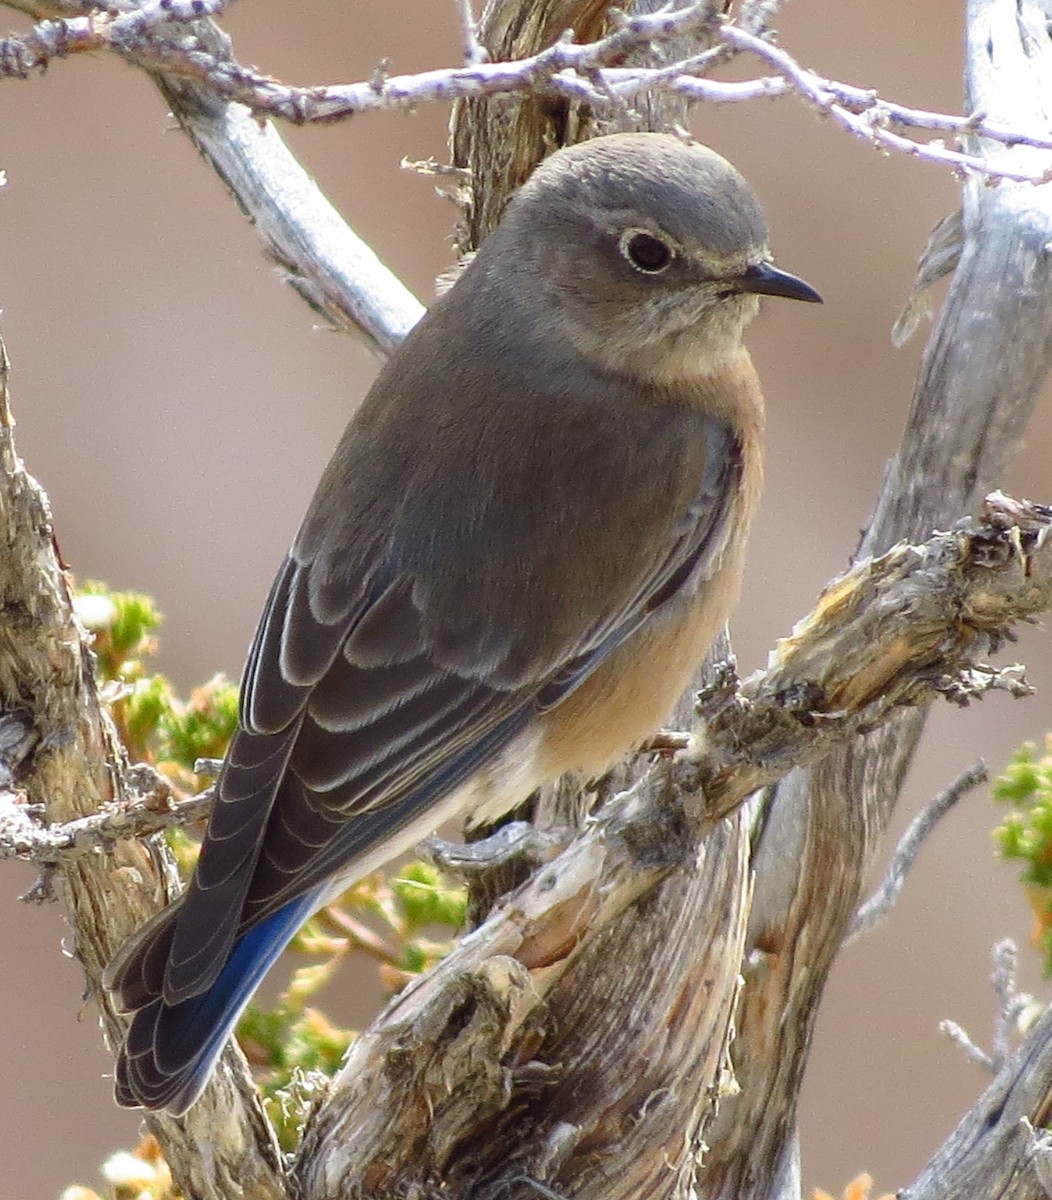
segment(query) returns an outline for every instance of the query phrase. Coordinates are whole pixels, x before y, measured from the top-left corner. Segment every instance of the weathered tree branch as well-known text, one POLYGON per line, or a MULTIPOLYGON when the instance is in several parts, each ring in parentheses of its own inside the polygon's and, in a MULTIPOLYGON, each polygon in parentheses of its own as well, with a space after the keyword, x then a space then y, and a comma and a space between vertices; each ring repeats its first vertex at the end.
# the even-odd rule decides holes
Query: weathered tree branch
POLYGON ((1052 1008, 1048 1008, 1015 1055, 1009 1060, 916 1180, 898 1194, 902 1200, 931 1200, 954 1197, 1008 1200, 1046 1200, 1050 1180, 1048 1134, 1040 1132, 1052 1119, 1049 1084, 1052 1079, 1052 1008))
POLYGON ((167 829, 185 827, 205 818, 210 812, 213 796, 211 787, 192 797, 177 799, 164 778, 142 763, 127 772, 126 780, 131 793, 128 799, 106 805, 99 812, 55 825, 42 825, 18 798, 17 792, 0 784, 0 860, 16 858, 46 866, 54 866, 84 855, 110 849, 119 841, 146 838, 167 829))
MULTIPOLYGON (((766 797, 757 825, 756 886, 749 936, 750 952, 734 1056, 742 1093, 726 1107, 710 1136, 713 1148, 702 1194, 706 1197, 784 1199, 799 1195, 796 1103, 821 992, 838 948, 849 929, 923 725, 923 713, 906 713, 807 771, 794 772, 766 797)), ((860 554, 878 553, 900 538, 915 538, 919 530, 946 526, 1001 476, 1017 447, 1052 358, 1052 268, 1046 248, 1052 235, 1052 188, 1009 184, 987 189, 973 179, 965 185, 964 248, 943 310, 924 354, 908 425, 898 454, 890 467, 860 554)), ((970 0, 968 11, 968 107, 1001 122, 1048 123, 1052 112, 1052 53, 1044 6, 1031 0, 970 0)), ((1038 150, 981 144, 975 148, 999 162, 1004 154, 1044 171, 1051 161, 1038 150)), ((938 1191, 964 1199, 999 1193, 978 1186, 968 1191, 938 1191)))
MULTIPOLYGON (((15 764, 14 781, 50 827, 90 819, 109 805, 124 806, 132 792, 121 748, 98 699, 87 641, 74 616, 67 583, 54 541, 47 498, 16 456, 8 397, 8 360, 0 342, 0 614, 0 713, 27 713, 39 738, 30 759, 15 764)), ((239 1053, 229 1049, 193 1123, 185 1123, 163 1116, 151 1120, 186 1196, 195 1200, 229 1200, 232 1195, 249 1194, 262 1200, 278 1200, 286 1195, 276 1142, 239 1053)), ((83 855, 65 863, 56 877, 74 931, 73 951, 84 969, 89 994, 97 1004, 107 1038, 115 1045, 124 1029, 100 983, 102 972, 125 938, 157 908, 173 878, 159 846, 123 840, 106 853, 83 855)))

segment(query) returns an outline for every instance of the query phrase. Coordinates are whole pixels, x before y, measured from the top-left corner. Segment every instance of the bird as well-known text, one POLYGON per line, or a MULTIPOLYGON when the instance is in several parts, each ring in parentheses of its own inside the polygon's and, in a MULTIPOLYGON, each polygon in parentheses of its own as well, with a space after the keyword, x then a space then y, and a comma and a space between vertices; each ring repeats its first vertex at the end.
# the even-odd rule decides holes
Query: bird
POLYGON ((552 153, 531 173, 453 286, 437 299, 382 368, 339 442, 269 593, 243 672, 238 725, 225 759, 198 861, 185 892, 130 939, 104 974, 116 1007, 132 1017, 117 1058, 115 1097, 120 1105, 183 1114, 196 1101, 254 988, 305 919, 346 887, 455 817, 490 823, 569 770, 595 776, 660 728, 737 601, 746 539, 762 480, 763 397, 742 335, 765 295, 820 303, 813 287, 774 265, 760 201, 736 168, 710 148, 670 132, 605 135, 552 153))

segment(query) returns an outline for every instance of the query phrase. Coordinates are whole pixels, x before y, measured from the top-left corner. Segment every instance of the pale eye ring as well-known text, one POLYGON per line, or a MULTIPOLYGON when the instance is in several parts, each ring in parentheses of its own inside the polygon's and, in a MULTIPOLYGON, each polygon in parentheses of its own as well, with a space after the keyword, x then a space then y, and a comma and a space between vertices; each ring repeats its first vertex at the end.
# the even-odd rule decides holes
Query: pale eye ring
POLYGON ((668 269, 675 257, 674 249, 660 237, 646 230, 638 229, 629 229, 622 234, 619 243, 620 252, 634 268, 646 274, 657 275, 668 269))

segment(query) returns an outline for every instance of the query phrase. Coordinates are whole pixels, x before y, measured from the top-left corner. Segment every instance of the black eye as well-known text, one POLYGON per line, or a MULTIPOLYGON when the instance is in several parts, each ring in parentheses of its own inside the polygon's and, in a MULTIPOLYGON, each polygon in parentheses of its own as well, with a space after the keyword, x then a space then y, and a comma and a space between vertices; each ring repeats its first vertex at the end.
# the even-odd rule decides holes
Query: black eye
POLYGON ((641 231, 628 231, 621 238, 621 252, 635 268, 646 273, 654 274, 661 273, 671 264, 674 254, 672 248, 665 242, 652 234, 641 231))

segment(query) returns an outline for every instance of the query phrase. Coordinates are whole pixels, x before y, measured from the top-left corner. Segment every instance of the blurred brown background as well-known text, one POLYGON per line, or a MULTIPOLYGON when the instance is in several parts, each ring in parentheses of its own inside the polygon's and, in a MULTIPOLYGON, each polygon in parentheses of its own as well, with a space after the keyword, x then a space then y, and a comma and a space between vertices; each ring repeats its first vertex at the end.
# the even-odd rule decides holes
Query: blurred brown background
MULTIPOLYGON (((311 314, 262 259, 252 231, 165 113, 157 93, 141 74, 107 58, 56 63, 46 78, 2 84, 0 162, 10 181, 0 195, 0 307, 12 360, 21 455, 50 492, 61 546, 77 575, 153 593, 166 615, 162 666, 185 688, 222 669, 236 676, 267 587, 329 452, 377 366, 352 340, 316 328, 311 314)), ((735 635, 743 670, 751 670, 848 559, 902 425, 922 336, 897 353, 887 339, 928 230, 957 202, 957 184, 942 168, 876 153, 792 100, 697 110, 694 129, 742 168, 765 200, 779 262, 822 290, 825 308, 769 304, 751 339, 770 405, 768 488, 735 635)), ((987 1042, 995 1007, 987 982, 990 944, 1006 934, 1026 941, 1029 922, 1011 870, 993 861, 989 833, 996 814, 985 793, 976 793, 935 833, 890 924, 845 952, 827 994, 803 1100, 804 1182, 838 1190, 857 1169, 868 1168, 887 1191, 908 1182, 986 1081, 937 1031, 937 1021, 951 1016, 987 1042)), ((33 872, 9 865, 0 874, 0 1008, 5 1032, 0 1097, 0 1169, 7 1196, 51 1200, 69 1182, 97 1183, 97 1163, 137 1138, 138 1117, 114 1109, 94 1012, 80 1009, 80 970, 61 953, 66 930, 60 910, 18 904, 33 872)), ((448 263, 452 208, 398 161, 444 155, 446 110, 431 106, 413 115, 378 115, 287 135, 331 199, 425 301, 448 263)), ((225 21, 242 58, 291 83, 365 79, 383 55, 401 72, 456 63, 459 47, 453 0, 242 0, 225 21)), ((962 0, 793 0, 781 15, 782 40, 806 65, 924 107, 960 110, 962 0)), ((997 768, 1015 744, 1048 728, 1052 662, 1047 632, 1031 629, 1011 653, 1027 662, 1039 696, 1023 704, 996 697, 969 711, 937 709, 906 791, 899 829, 920 804, 981 753, 997 768)), ((1048 502, 1052 415, 1046 396, 1024 451, 1003 487, 1048 502)), ((334 987, 333 1007, 362 1021, 374 988, 345 976, 334 987)), ((1029 955, 1026 983, 1045 991, 1029 955)))

